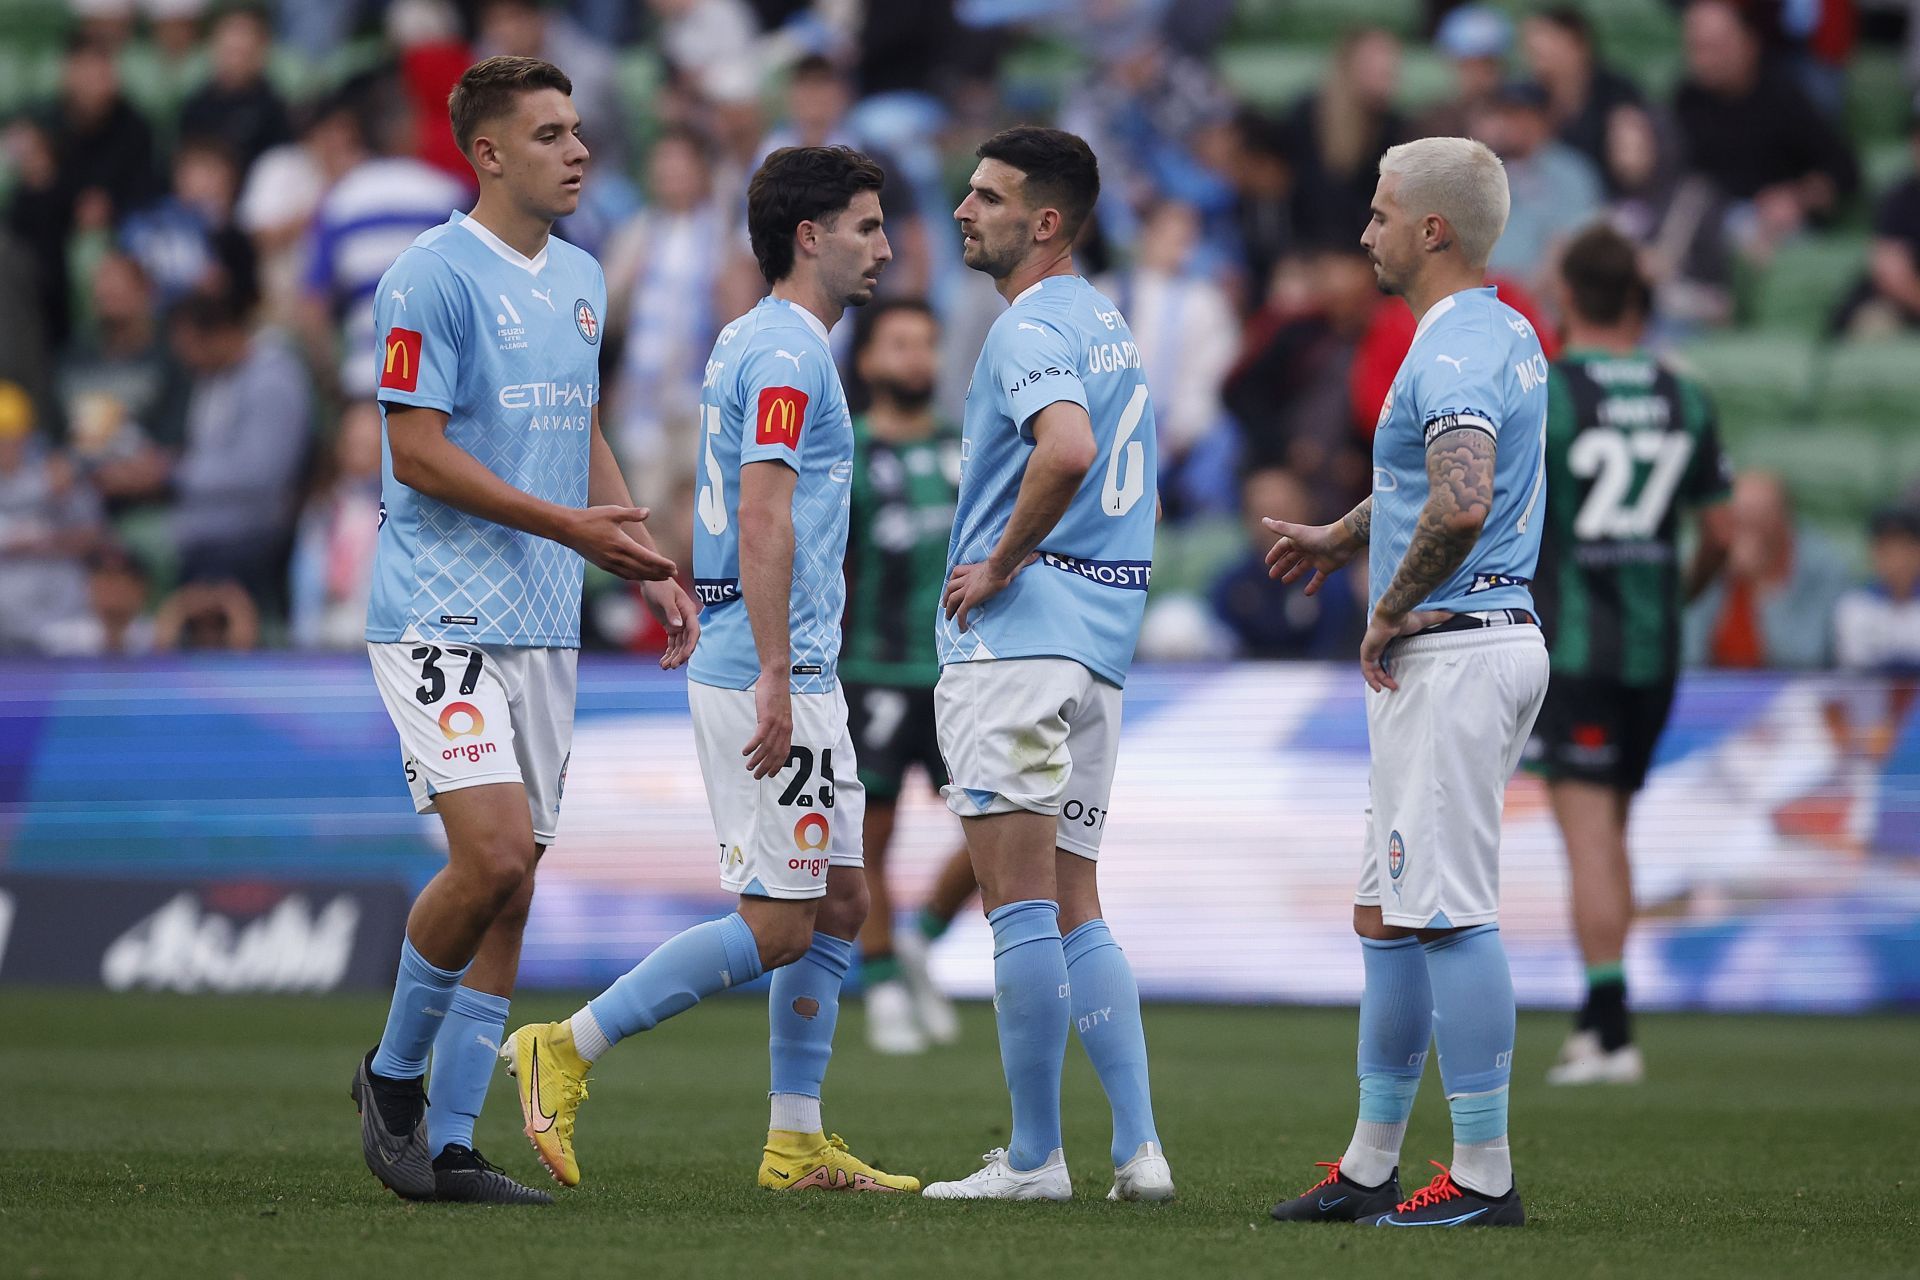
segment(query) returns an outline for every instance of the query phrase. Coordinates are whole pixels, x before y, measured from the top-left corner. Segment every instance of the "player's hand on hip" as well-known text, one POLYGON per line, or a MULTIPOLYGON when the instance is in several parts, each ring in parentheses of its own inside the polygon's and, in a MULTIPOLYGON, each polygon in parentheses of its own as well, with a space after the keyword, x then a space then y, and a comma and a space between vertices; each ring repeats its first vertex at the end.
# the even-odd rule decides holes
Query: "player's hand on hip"
POLYGON ((574 512, 562 541, 595 565, 623 579, 634 581, 659 581, 671 578, 677 572, 674 562, 633 539, 624 529, 627 524, 644 522, 650 514, 649 509, 602 505, 574 512))
POLYGON ((791 749, 792 725, 791 695, 786 672, 763 672, 755 687, 756 725, 754 734, 742 751, 748 769, 756 779, 764 779, 777 773, 786 766, 791 749))
POLYGON ((1265 557, 1270 577, 1289 584, 1311 569, 1313 573, 1304 590, 1307 595, 1317 594, 1329 574, 1344 566, 1352 559, 1360 544, 1353 540, 1342 522, 1318 526, 1299 525, 1272 518, 1263 518, 1262 524, 1279 538, 1265 557))
POLYGON ((1368 628, 1363 638, 1360 654, 1362 674, 1369 687, 1376 692, 1397 691, 1399 687, 1385 666, 1384 657, 1387 648, 1393 640, 1413 634, 1454 616, 1446 611, 1411 611, 1397 618, 1376 612, 1370 616, 1368 628))
POLYGON ((1030 556, 1012 573, 1002 577, 993 570, 990 561, 959 565, 954 568, 943 591, 943 609, 946 617, 956 622, 961 633, 968 630, 970 611, 980 607, 1007 587, 1021 570, 1038 559, 1037 553, 1030 556))
POLYGON ((667 645, 660 659, 661 668, 667 670, 677 669, 688 661, 697 643, 701 628, 698 618, 700 607, 675 580, 668 580, 644 582, 641 592, 646 605, 667 632, 667 645))

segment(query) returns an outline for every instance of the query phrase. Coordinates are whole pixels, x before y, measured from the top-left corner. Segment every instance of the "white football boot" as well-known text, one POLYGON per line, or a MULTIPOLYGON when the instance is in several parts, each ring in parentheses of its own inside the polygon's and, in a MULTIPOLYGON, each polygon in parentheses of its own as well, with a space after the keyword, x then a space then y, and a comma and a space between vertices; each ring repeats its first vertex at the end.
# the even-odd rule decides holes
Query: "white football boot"
POLYGON ((1009 1165, 1005 1148, 997 1148, 983 1155, 983 1168, 959 1181, 930 1183, 922 1191, 923 1197, 938 1199, 983 1199, 1021 1201, 1039 1200, 1066 1201, 1072 1199, 1072 1188, 1062 1148, 1054 1149, 1042 1166, 1030 1171, 1016 1171, 1009 1165))
POLYGON ((929 1045, 916 1018, 913 998, 905 983, 897 978, 876 983, 865 991, 865 1005, 868 1042, 873 1050, 884 1055, 911 1055, 924 1053, 929 1045))
POLYGON ((1603 1049, 1597 1033, 1588 1030, 1574 1032, 1564 1044, 1557 1061, 1547 1072, 1546 1079, 1550 1085, 1637 1084, 1644 1080, 1644 1064, 1638 1046, 1628 1044, 1610 1052, 1603 1049))
POLYGON ((1106 1198, 1111 1201, 1164 1202, 1174 1199, 1175 1189, 1168 1162, 1160 1145, 1154 1141, 1140 1145, 1131 1159, 1115 1169, 1114 1183, 1106 1198))
POLYGON ((952 1003, 931 979, 927 940, 916 926, 910 925, 895 932, 895 950, 906 984, 912 995, 914 1014, 921 1029, 932 1043, 943 1045, 954 1043, 959 1036, 959 1019, 952 1003))

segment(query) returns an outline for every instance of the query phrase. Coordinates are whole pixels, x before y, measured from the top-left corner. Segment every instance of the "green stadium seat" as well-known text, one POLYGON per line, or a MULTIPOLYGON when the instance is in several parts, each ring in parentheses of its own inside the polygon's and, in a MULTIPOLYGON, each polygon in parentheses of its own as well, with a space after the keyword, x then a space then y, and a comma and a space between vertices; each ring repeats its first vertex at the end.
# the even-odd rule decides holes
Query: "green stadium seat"
POLYGON ((1270 110, 1285 108, 1314 89, 1325 73, 1328 62, 1326 50, 1295 45, 1262 43, 1225 46, 1219 50, 1216 65, 1224 81, 1237 97, 1251 104, 1270 110))
POLYGON ((1241 9, 1245 11, 1236 24, 1247 32, 1298 43, 1331 43, 1347 32, 1361 26, 1380 26, 1408 38, 1420 32, 1421 7, 1406 0, 1242 0, 1241 9))
POLYGON ((1727 443, 1728 454, 1737 468, 1765 468, 1785 477, 1794 495, 1796 509, 1808 516, 1840 523, 1850 519, 1857 523, 1865 512, 1898 492, 1891 438, 1872 425, 1813 424, 1804 421, 1739 433, 1727 443))
POLYGON ((1805 415, 1810 405, 1814 383, 1815 345, 1810 339, 1792 334, 1746 333, 1733 332, 1696 339, 1675 356, 1675 365, 1695 375, 1713 393, 1721 420, 1736 429, 1745 424, 1778 422, 1785 416, 1805 415))
POLYGON ((1904 138, 1879 140, 1861 147, 1861 161, 1864 174, 1865 191, 1869 197, 1881 196, 1913 173, 1915 169, 1911 144, 1904 138))
POLYGON ((1801 239, 1782 248, 1771 263, 1752 280, 1742 306, 1751 321, 1764 329, 1788 331, 1816 337, 1826 333, 1836 306, 1860 278, 1866 261, 1867 236, 1841 234, 1801 239))
POLYGON ((1888 433, 1920 433, 1920 339, 1889 339, 1843 343, 1832 350, 1818 385, 1815 403, 1821 421, 1867 421, 1880 424, 1888 433))
POLYGON ((1848 117, 1850 132, 1857 143, 1897 138, 1905 133, 1912 97, 1898 53, 1865 47, 1856 54, 1848 69, 1848 117))

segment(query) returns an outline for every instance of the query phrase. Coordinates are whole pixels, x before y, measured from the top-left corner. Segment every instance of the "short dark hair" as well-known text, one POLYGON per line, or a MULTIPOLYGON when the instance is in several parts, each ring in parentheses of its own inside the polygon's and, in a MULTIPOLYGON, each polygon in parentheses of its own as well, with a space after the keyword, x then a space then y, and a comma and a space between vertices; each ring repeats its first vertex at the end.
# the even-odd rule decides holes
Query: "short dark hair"
POLYGON ((764 279, 771 285, 787 277, 794 270, 794 232, 802 221, 831 222, 860 192, 882 190, 885 173, 866 154, 845 146, 780 148, 769 155, 752 178, 748 190, 748 228, 752 248, 764 279))
POLYGON ((924 316, 938 326, 938 315, 928 301, 921 297, 897 296, 882 299, 860 310, 856 315, 851 354, 857 359, 871 343, 885 319, 891 315, 904 313, 924 316))
POLYGON ((496 55, 467 68, 448 97, 448 108, 453 134, 463 153, 469 150, 482 125, 509 110, 519 94, 552 88, 570 96, 573 90, 572 80, 553 64, 537 58, 496 55))
POLYGON ((1546 8, 1533 15, 1578 40, 1590 50, 1594 44, 1594 33, 1591 21, 1585 11, 1576 5, 1562 4, 1546 8))
POLYGON ((1572 308, 1578 317, 1590 323, 1607 325, 1620 323, 1631 315, 1646 316, 1651 306, 1651 288, 1642 270, 1635 245, 1623 235, 1606 224, 1597 224, 1578 234, 1565 248, 1559 270, 1567 285, 1572 308))
POLYGON ((1024 174, 1029 205, 1054 208, 1061 212, 1063 233, 1069 241, 1078 233, 1098 200, 1100 185, 1097 159, 1085 141, 1074 134, 1051 128, 1021 125, 1003 131, 986 140, 976 151, 977 158, 999 160, 1024 174))

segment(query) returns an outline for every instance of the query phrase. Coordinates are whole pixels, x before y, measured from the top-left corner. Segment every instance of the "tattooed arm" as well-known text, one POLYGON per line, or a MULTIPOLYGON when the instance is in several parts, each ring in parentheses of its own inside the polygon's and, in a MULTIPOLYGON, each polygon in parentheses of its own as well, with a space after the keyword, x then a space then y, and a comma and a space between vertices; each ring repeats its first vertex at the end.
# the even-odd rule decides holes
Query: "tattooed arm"
POLYGON ((1478 540, 1492 505, 1496 439, 1477 428, 1458 428, 1440 435, 1426 451, 1429 491, 1406 554, 1376 606, 1361 649, 1363 675, 1374 690, 1398 688, 1381 663, 1389 642, 1430 619, 1413 612, 1416 606, 1458 570, 1478 540))

